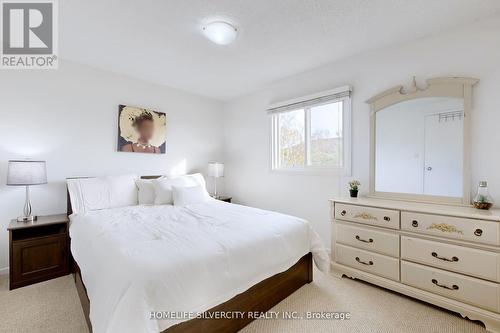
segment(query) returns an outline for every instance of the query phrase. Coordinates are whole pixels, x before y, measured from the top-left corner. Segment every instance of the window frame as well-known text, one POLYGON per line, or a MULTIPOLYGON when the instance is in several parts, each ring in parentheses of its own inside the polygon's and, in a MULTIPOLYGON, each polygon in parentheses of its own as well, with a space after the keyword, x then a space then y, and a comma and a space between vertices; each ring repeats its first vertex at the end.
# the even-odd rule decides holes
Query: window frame
MULTIPOLYGON (((320 101, 308 105, 304 107, 291 108, 285 111, 269 113, 270 123, 270 171, 274 173, 311 174, 330 174, 342 176, 351 176, 351 127, 352 97, 350 93, 349 95, 325 101, 320 101), (311 108, 333 103, 343 101, 342 114, 342 135, 343 165, 340 167, 307 165, 310 161, 311 139, 310 135, 311 115, 311 108), (279 114, 282 113, 295 111, 297 110, 304 110, 304 127, 305 161, 305 165, 300 167, 284 167, 280 166, 279 146, 279 114)), ((351 91, 351 88, 347 86, 332 90, 273 105, 272 108, 313 100, 322 96, 326 96, 351 91)))

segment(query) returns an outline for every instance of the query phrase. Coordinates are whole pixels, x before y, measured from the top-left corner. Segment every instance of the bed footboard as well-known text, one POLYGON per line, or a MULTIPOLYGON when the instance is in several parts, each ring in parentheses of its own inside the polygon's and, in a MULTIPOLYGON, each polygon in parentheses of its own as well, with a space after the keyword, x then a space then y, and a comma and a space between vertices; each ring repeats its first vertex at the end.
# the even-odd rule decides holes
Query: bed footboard
MULTIPOLYGON (((237 332, 255 319, 247 315, 250 312, 264 312, 269 310, 275 305, 290 295, 302 286, 313 281, 313 271, 312 254, 309 253, 304 256, 295 264, 286 271, 275 275, 258 283, 250 288, 246 291, 219 305, 207 311, 208 313, 212 312, 226 312, 237 311, 245 313, 242 318, 232 319, 207 319, 199 318, 190 320, 173 326, 161 333, 233 333, 237 332)), ((92 332, 89 316, 90 310, 90 302, 88 298, 85 286, 82 281, 79 267, 75 264, 74 272, 75 282, 78 293, 90 332, 92 332)))

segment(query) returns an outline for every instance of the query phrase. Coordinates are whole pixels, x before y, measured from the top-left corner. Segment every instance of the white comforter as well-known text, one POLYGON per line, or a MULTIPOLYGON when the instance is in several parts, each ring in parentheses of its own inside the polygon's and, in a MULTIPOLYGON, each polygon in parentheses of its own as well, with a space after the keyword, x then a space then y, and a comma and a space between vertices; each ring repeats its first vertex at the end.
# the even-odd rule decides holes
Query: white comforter
POLYGON ((182 321, 178 319, 159 320, 151 319, 151 311, 198 313, 226 301, 257 283, 290 267, 308 252, 312 252, 317 266, 325 271, 330 263, 317 235, 305 220, 290 216, 214 200, 208 202, 181 207, 167 206, 135 206, 102 210, 71 216, 71 249, 74 257, 80 267, 91 305, 90 316, 94 333, 159 332, 182 321))

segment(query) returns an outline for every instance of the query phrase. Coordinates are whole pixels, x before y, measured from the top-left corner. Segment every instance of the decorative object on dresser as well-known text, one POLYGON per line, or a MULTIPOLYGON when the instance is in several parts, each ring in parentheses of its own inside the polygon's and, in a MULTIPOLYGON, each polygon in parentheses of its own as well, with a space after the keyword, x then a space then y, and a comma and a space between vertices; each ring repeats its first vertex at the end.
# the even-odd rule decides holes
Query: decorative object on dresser
POLYGON ((12 220, 8 227, 9 235, 9 244, 10 254, 9 258, 10 290, 17 288, 69 274, 69 248, 68 219, 65 213, 60 215, 39 216, 38 220, 24 223, 18 223, 17 220, 12 220))
POLYGON ((18 217, 16 221, 23 222, 27 222, 36 220, 37 216, 32 214, 32 210, 30 196, 30 190, 29 186, 45 184, 47 183, 46 168, 46 161, 22 160, 10 160, 8 163, 7 186, 25 186, 26 192, 25 204, 23 211, 23 216, 18 217))
POLYGON ((210 162, 208 166, 208 173, 209 177, 213 177, 214 179, 214 192, 213 197, 217 199, 218 199, 217 188, 217 178, 223 177, 224 175, 224 165, 223 163, 215 162, 210 162))
POLYGON ((357 180, 353 180, 349 182, 349 184, 350 190, 349 188, 350 195, 351 197, 356 198, 358 195, 359 186, 362 184, 357 180))
POLYGON ((493 204, 493 200, 489 194, 487 183, 486 181, 480 181, 478 185, 477 193, 473 200, 473 204, 475 208, 480 209, 487 210, 491 208, 493 204))
POLYGON ((500 211, 495 209, 488 211, 477 210, 472 207, 465 207, 409 202, 371 198, 346 199, 331 199, 332 237, 332 272, 339 277, 343 275, 372 283, 459 313, 469 319, 482 321, 490 332, 500 333, 500 211))

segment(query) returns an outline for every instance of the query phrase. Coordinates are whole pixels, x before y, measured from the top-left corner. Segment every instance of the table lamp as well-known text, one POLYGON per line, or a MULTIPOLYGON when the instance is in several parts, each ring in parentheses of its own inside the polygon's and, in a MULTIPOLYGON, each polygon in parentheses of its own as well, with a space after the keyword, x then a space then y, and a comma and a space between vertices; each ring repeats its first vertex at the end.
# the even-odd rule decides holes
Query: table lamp
POLYGON ((32 215, 32 211, 30 199, 30 191, 29 186, 34 185, 47 184, 46 167, 46 161, 20 160, 11 160, 8 162, 7 185, 10 186, 25 186, 26 190, 26 198, 23 212, 23 216, 18 217, 16 221, 23 222, 35 221, 38 217, 32 215))
POLYGON ((224 165, 223 163, 215 162, 210 162, 208 166, 208 174, 210 177, 214 177, 214 198, 218 198, 217 191, 217 178, 223 177, 224 175, 224 165))

